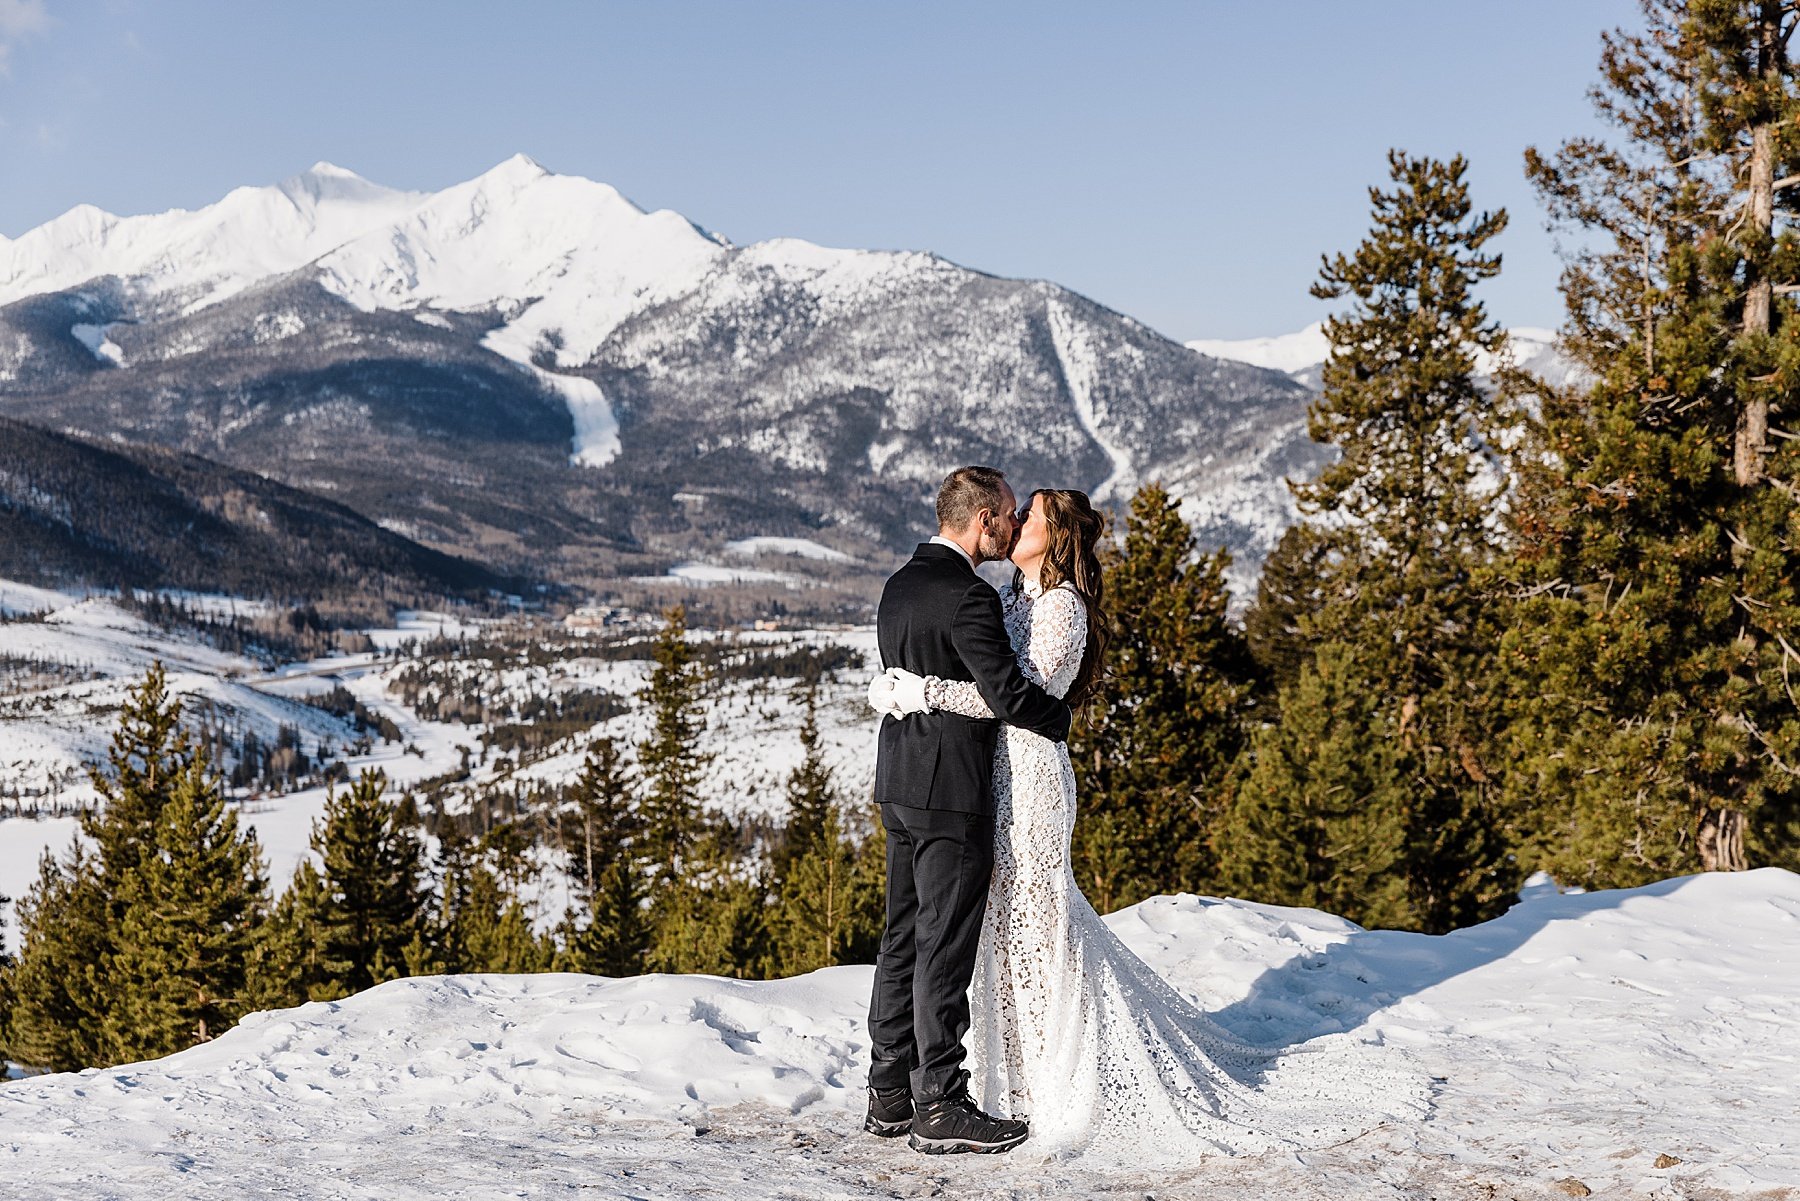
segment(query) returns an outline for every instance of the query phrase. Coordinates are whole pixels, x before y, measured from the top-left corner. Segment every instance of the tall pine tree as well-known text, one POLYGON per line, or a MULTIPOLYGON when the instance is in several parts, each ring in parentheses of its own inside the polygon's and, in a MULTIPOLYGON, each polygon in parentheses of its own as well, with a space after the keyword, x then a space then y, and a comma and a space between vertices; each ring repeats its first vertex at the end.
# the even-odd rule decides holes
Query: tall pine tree
POLYGON ((634 860, 644 829, 634 804, 634 778, 621 750, 611 738, 596 738, 584 759, 582 769, 566 795, 567 809, 563 815, 564 843, 567 853, 567 871, 579 897, 591 906, 611 865, 618 860, 634 860))
POLYGON ((329 793, 323 818, 314 822, 311 844, 323 864, 315 911, 300 916, 313 973, 304 982, 310 1000, 336 999, 404 974, 408 949, 422 925, 424 906, 422 847, 399 805, 385 798, 386 778, 379 770, 365 769, 350 788, 329 793))
POLYGON ((164 666, 154 660, 143 680, 130 691, 110 739, 106 766, 89 771, 101 803, 82 814, 81 829, 98 850, 98 870, 115 919, 119 916, 123 886, 145 850, 154 845, 154 833, 163 808, 196 752, 181 725, 180 699, 169 694, 164 666))
POLYGON ((318 919, 326 906, 325 884, 313 862, 304 859, 297 867, 288 886, 260 926, 248 965, 246 987, 251 1011, 297 1006, 310 1000, 312 987, 326 978, 319 954, 318 919))
POLYGON ((654 668, 638 699, 651 712, 652 728, 637 753, 640 776, 645 787, 641 805, 644 846, 647 858, 656 865, 662 882, 679 876, 683 858, 691 848, 701 824, 699 788, 705 760, 699 746, 705 718, 700 704, 704 675, 695 650, 688 641, 685 608, 678 606, 669 610, 653 649, 654 668))
POLYGON ((47 849, 40 859, 39 877, 15 906, 20 950, 7 974, 9 1003, 0 1037, 6 1056, 28 1067, 47 1071, 73 1071, 110 1062, 103 1028, 112 986, 105 973, 105 961, 111 950, 110 915, 94 857, 78 839, 61 860, 47 849))
POLYGON ((871 871, 872 856, 847 827, 829 767, 825 763, 818 730, 816 685, 808 685, 800 737, 803 758, 790 775, 787 788, 788 818, 772 867, 778 898, 770 920, 775 974, 793 975, 836 964, 871 961, 883 928, 885 875, 871 871))
POLYGON ((1384 673, 1358 661, 1358 647, 1331 641, 1303 662, 1296 679, 1284 692, 1281 719, 1258 730, 1252 740, 1223 858, 1223 885, 1230 893, 1346 915, 1366 926, 1417 928, 1424 923, 1405 870, 1408 836, 1418 817, 1410 780, 1415 767, 1389 725, 1392 707, 1383 703, 1384 673))
POLYGON ((472 870, 466 903, 456 916, 456 944, 462 948, 462 960, 454 970, 477 972, 525 973, 549 970, 555 949, 550 942, 534 933, 533 926, 518 895, 507 887, 502 877, 485 865, 478 865, 472 870))
POLYGON ((105 1025, 112 1056, 125 1062, 158 1057, 219 1036, 251 1008, 246 974, 266 903, 266 883, 254 831, 242 831, 204 757, 196 754, 173 781, 173 791, 156 824, 154 838, 124 888, 124 908, 108 973, 113 994, 105 1025))
POLYGON ((1332 350, 1324 370, 1322 394, 1309 411, 1309 434, 1341 452, 1313 483, 1293 486, 1311 528, 1306 585, 1319 607, 1284 618, 1315 658, 1278 702, 1281 729, 1259 738, 1219 844, 1227 884, 1271 900, 1295 902, 1338 886, 1330 878, 1348 865, 1320 848, 1355 848, 1357 875, 1404 880, 1405 903, 1349 905, 1346 917, 1440 931, 1493 915, 1511 893, 1515 872, 1490 770, 1499 709, 1484 683, 1493 673, 1492 590, 1488 582, 1501 548, 1485 517, 1502 481, 1492 448, 1504 433, 1474 378, 1474 351, 1502 352, 1505 337, 1472 294, 1473 285, 1499 272, 1500 259, 1485 248, 1507 223, 1504 212, 1474 213, 1464 180, 1465 160, 1415 159, 1396 151, 1388 156, 1394 190, 1371 189, 1374 227, 1355 253, 1326 260, 1315 295, 1350 301, 1349 310, 1325 323, 1332 350), (1379 819, 1367 830, 1363 810, 1379 819))
POLYGON ((178 780, 194 761, 194 750, 180 726, 181 704, 169 692, 161 661, 152 663, 143 680, 129 691, 110 740, 106 766, 90 772, 100 803, 80 816, 82 834, 61 863, 46 853, 37 882, 17 906, 22 947, 11 975, 12 1004, 5 1035, 10 1055, 29 1066, 67 1071, 116 1061, 108 1021, 118 996, 110 971, 129 890, 142 857, 155 852, 158 823, 178 780))
POLYGON ((657 882, 650 911, 651 938, 644 962, 649 971, 716 974, 760 979, 769 973, 771 954, 768 908, 770 885, 765 863, 751 854, 738 824, 714 814, 691 840, 678 876, 657 882))

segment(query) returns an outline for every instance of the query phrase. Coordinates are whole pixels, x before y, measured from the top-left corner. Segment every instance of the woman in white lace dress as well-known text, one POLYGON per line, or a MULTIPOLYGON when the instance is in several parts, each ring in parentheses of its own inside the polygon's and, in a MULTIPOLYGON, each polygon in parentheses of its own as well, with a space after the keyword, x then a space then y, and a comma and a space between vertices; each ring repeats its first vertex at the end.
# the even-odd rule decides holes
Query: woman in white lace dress
MULTIPOLYGON (((1076 813, 1075 782, 1066 745, 1005 725, 995 758, 996 842, 994 867, 971 992, 970 1091, 986 1112, 1031 1120, 1029 1151, 1107 1158, 1139 1165, 1185 1163, 1207 1155, 1252 1153, 1283 1147, 1320 1147, 1352 1138, 1389 1119, 1416 1120, 1428 1110, 1429 1079, 1404 1052, 1336 1035, 1288 1049, 1257 1048, 1233 1039, 1133 953, 1109 930, 1077 888, 1069 854, 1076 813)), ((1081 492, 1043 489, 1033 494, 1014 555, 1016 583, 1002 591, 1007 628, 1025 674, 1046 690, 1079 705, 1094 684, 1101 653, 1102 574, 1095 552, 1104 524, 1081 492)), ((992 716, 973 684, 924 678, 929 707, 975 716, 992 716)))

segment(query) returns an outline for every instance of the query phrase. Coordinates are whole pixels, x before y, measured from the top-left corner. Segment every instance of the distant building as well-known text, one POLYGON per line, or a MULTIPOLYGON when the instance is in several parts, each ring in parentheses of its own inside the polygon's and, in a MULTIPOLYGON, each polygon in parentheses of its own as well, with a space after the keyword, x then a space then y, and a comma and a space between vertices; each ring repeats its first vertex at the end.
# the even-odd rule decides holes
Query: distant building
POLYGON ((595 629, 619 626, 629 624, 632 616, 628 611, 616 606, 593 605, 580 607, 564 617, 563 623, 566 628, 575 629, 595 629))

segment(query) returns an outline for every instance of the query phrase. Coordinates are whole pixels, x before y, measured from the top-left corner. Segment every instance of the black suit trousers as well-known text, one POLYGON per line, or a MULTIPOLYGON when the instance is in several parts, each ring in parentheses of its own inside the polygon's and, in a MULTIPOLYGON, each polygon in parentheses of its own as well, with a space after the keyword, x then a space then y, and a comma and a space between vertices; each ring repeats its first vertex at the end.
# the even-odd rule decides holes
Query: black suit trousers
POLYGON ((995 824, 993 816, 883 803, 880 810, 886 832, 887 920, 878 955, 869 1020, 872 1050, 869 1084, 876 1089, 911 1088, 915 1102, 930 1101, 956 1089, 965 1053, 962 1042, 970 1023, 968 995, 992 870, 995 824))

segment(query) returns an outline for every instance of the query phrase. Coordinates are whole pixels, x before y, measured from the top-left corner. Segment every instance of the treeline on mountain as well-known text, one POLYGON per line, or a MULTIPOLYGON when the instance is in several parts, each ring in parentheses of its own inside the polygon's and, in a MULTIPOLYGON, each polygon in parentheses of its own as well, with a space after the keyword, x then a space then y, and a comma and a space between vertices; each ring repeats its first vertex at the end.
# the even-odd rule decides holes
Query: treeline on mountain
POLYGON ((483 599, 490 590, 516 592, 522 585, 485 567, 414 543, 329 500, 188 454, 140 445, 103 446, 13 418, 0 417, 0 577, 45 585, 188 589, 294 602, 351 596, 403 602, 431 595, 483 599))

